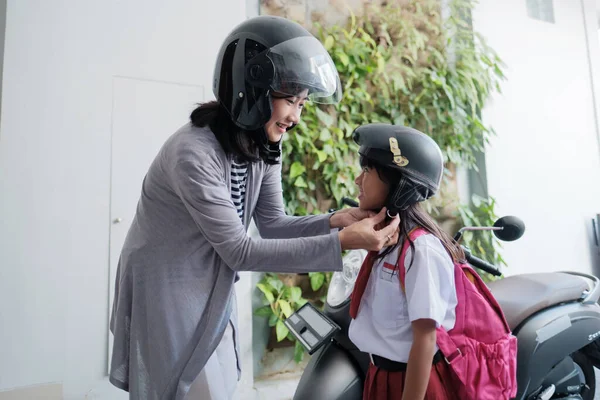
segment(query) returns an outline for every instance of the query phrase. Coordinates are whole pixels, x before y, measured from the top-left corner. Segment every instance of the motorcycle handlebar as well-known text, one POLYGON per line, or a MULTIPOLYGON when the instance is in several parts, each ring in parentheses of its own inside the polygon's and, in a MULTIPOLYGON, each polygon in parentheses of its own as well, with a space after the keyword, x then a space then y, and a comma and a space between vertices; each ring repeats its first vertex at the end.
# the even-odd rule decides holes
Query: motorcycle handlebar
MULTIPOLYGON (((359 205, 360 204, 356 201, 352 199, 347 197, 343 197, 341 201, 341 207, 344 207, 342 206, 347 205, 351 207, 358 207, 359 205)), ((335 208, 331 208, 327 211, 330 213, 333 213, 337 211, 337 209, 335 208)))
POLYGON ((352 199, 347 197, 343 197, 345 198, 342 198, 342 203, 351 207, 358 207, 359 205, 359 203, 352 199))
POLYGON ((495 266, 471 254, 470 251, 463 246, 463 250, 464 250, 467 262, 474 267, 482 270, 491 274, 495 276, 501 276, 502 274, 495 266))

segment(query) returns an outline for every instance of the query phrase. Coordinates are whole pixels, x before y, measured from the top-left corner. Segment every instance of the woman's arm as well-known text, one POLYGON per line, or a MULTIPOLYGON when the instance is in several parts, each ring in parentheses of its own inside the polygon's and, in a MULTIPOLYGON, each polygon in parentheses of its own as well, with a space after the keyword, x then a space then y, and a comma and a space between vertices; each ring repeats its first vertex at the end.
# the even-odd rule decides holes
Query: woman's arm
MULTIPOLYGON (((316 215, 297 217, 287 215, 284 210, 281 177, 281 164, 268 166, 262 181, 260 194, 254 214, 256 225, 262 238, 291 238, 321 235, 330 233, 332 229, 337 229, 346 227, 365 218, 373 216, 373 212, 361 210, 355 207, 339 210, 332 214, 316 215)), ((395 244, 397 239, 391 241, 385 245, 395 244)))
POLYGON ((341 244, 337 233, 297 239, 274 239, 270 240, 250 238, 240 220, 224 179, 219 157, 214 150, 182 147, 174 157, 173 164, 168 167, 170 175, 171 187, 183 203, 202 235, 226 264, 235 271, 260 271, 303 272, 340 270, 342 266, 341 259, 341 244))
POLYGON ((283 193, 281 179, 281 164, 267 166, 262 180, 260 192, 257 204, 254 213, 254 219, 261 237, 266 239, 279 238, 290 238, 314 236, 328 234, 331 230, 329 214, 304 216, 300 217, 293 216, 289 216, 285 213, 283 201, 283 193))
POLYGON ((177 161, 169 169, 171 180, 171 186, 183 203, 200 232, 229 267, 236 271, 266 271, 293 272, 336 271, 342 268, 341 253, 342 249, 363 248, 370 250, 380 250, 385 243, 387 235, 393 234, 400 220, 395 220, 379 231, 374 231, 374 225, 382 221, 385 215, 380 213, 379 218, 366 219, 342 231, 316 236, 291 239, 274 239, 270 240, 249 238, 241 224, 225 182, 214 151, 207 151, 200 154, 190 154, 193 150, 186 148, 181 150, 182 155, 176 157, 177 161))
POLYGON ((410 351, 405 380, 404 390, 402 400, 420 400, 424 399, 428 384, 432 367, 433 358, 435 353, 436 335, 436 321, 429 319, 420 319, 412 322, 413 338, 413 343, 410 351))

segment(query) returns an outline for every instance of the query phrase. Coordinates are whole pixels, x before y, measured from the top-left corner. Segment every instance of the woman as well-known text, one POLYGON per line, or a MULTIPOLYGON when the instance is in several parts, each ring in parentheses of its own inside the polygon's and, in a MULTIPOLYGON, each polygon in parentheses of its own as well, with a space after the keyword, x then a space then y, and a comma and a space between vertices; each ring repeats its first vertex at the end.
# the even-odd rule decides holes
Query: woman
POLYGON ((191 121, 168 139, 159 152, 145 177, 135 217, 123 247, 119 263, 110 331, 115 335, 110 380, 114 385, 129 392, 132 399, 230 399, 240 372, 234 285, 238 271, 267 271, 300 272, 341 270, 341 250, 356 248, 375 250, 397 241, 398 218, 393 219, 381 229, 375 229, 385 218, 385 210, 377 215, 357 209, 346 209, 330 215, 291 217, 285 215, 282 201, 280 143, 282 136, 299 122, 302 107, 306 100, 331 103, 341 98, 339 77, 331 59, 319 41, 298 24, 276 17, 258 17, 246 21, 235 28, 222 45, 215 68, 213 88, 217 101, 204 104, 192 112, 191 121), (263 239, 251 239, 245 231, 253 217, 263 239))

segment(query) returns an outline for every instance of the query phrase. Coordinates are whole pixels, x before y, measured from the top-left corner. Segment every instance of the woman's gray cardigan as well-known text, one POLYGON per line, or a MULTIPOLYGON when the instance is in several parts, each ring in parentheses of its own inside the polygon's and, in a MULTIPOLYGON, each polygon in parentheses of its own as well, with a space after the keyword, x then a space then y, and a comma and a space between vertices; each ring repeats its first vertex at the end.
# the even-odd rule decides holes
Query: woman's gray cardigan
POLYGON ((249 164, 243 225, 230 196, 230 172, 231 158, 227 156, 210 130, 187 124, 171 136, 163 146, 147 172, 135 216, 125 241, 119 261, 111 323, 114 340, 110 376, 110 381, 116 386, 130 392, 130 398, 144 400, 183 400, 191 384, 201 370, 221 339, 227 323, 231 320, 235 331, 236 351, 238 355, 234 285, 237 271, 307 272, 340 270, 342 266, 340 244, 337 232, 330 232, 329 215, 294 217, 287 216, 284 211, 281 180, 281 165, 269 165, 261 161, 249 164), (252 216, 263 239, 250 238, 246 232, 252 216))

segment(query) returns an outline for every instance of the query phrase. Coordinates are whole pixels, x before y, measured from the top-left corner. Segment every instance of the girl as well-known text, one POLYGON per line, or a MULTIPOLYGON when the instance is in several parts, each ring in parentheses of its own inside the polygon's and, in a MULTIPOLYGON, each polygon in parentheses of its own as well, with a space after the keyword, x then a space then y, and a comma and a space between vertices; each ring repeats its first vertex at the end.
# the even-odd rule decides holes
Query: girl
POLYGON ((361 351, 370 353, 371 361, 365 381, 363 399, 391 400, 454 399, 452 389, 448 387, 450 371, 436 345, 436 327, 443 326, 447 331, 454 327, 457 298, 454 282, 454 260, 462 260, 465 254, 436 224, 430 216, 420 208, 419 202, 433 196, 439 188, 443 172, 443 159, 439 146, 428 136, 411 128, 382 124, 360 126, 354 133, 354 139, 358 143, 362 173, 355 179, 360 191, 359 202, 361 210, 377 210, 387 206, 390 214, 400 213, 400 240, 397 245, 387 247, 380 252, 370 252, 359 273, 352 296, 350 313, 353 318, 349 330, 349 337, 361 351), (408 243, 405 258, 405 288, 401 287, 398 268, 403 243, 408 243), (423 227, 428 233, 413 241, 407 238, 410 231, 417 227, 423 227))
POLYGON ((284 213, 281 182, 280 143, 283 135, 298 123, 304 103, 309 99, 321 102, 337 102, 340 97, 340 83, 335 66, 321 43, 300 25, 282 18, 263 16, 245 21, 233 30, 222 45, 215 68, 213 91, 217 100, 200 106, 192 112, 190 121, 166 141, 146 174, 136 213, 122 250, 118 268, 111 324, 114 340, 110 378, 112 384, 129 392, 130 399, 151 400, 225 400, 233 397, 240 370, 235 293, 234 286, 238 271, 274 271, 297 272, 341 270, 341 250, 353 248, 381 249, 386 242, 395 244, 398 219, 378 231, 373 228, 386 218, 384 212, 370 218, 367 210, 353 209, 322 216, 290 217, 284 213), (253 217, 263 239, 252 239, 245 233, 253 217))

